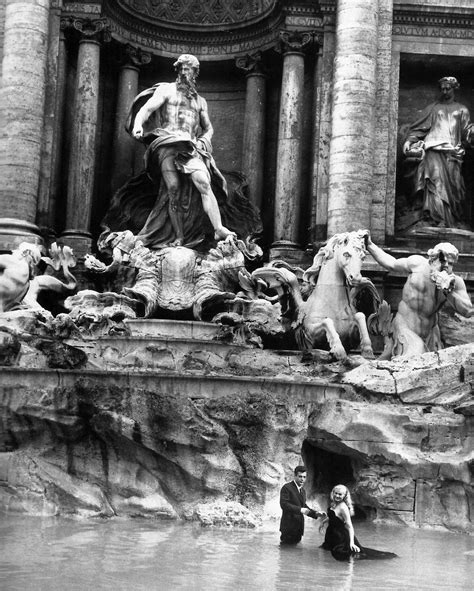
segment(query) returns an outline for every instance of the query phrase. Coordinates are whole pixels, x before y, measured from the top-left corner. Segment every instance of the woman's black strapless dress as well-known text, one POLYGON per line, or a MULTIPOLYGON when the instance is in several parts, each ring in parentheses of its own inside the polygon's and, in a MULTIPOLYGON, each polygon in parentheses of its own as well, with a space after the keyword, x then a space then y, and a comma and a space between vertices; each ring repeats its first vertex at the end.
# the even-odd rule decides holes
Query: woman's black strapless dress
POLYGON ((321 546, 326 550, 330 550, 335 559, 343 561, 353 557, 357 559, 385 559, 397 557, 394 553, 376 550, 375 549, 363 547, 354 535, 354 542, 360 549, 359 554, 350 550, 350 546, 349 533, 341 519, 337 517, 333 509, 329 507, 328 512, 329 523, 326 531, 324 543, 321 546))

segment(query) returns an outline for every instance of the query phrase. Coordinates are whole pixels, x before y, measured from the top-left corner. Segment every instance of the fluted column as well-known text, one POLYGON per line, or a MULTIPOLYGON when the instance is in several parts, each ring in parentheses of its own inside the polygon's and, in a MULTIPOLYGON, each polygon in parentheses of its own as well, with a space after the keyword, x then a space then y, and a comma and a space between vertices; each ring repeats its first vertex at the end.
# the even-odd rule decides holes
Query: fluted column
POLYGON ((111 182, 112 193, 122 186, 133 173, 133 156, 136 143, 125 130, 124 126, 128 112, 133 100, 138 93, 139 68, 151 61, 151 55, 130 45, 124 47, 123 62, 119 75, 117 105, 116 109, 113 148, 113 164, 111 182))
POLYGON ((66 49, 64 32, 60 30, 60 8, 58 7, 50 11, 49 40, 47 66, 47 74, 44 116, 44 127, 40 179, 38 198, 37 223, 43 234, 52 237, 56 235, 56 206, 58 198, 62 157, 62 147, 64 104, 66 79, 66 49))
POLYGON ((277 156, 277 166, 275 196, 274 229, 274 242, 272 246, 272 257, 283 255, 286 250, 300 249, 299 238, 299 218, 302 190, 301 165, 303 121, 304 77, 304 50, 312 40, 312 34, 283 31, 280 36, 283 53, 283 64, 277 156))
POLYGON ((260 209, 262 205, 263 185, 265 125, 266 93, 266 76, 263 70, 261 52, 236 59, 236 66, 247 72, 246 96, 242 158, 242 169, 248 183, 250 200, 260 209))
POLYGON ((340 232, 369 227, 373 184, 374 124, 374 110, 376 90, 377 36, 377 18, 378 0, 338 0, 337 15, 332 120, 332 133, 330 149, 328 210, 328 236, 340 232))
POLYGON ((12 250, 22 241, 40 243, 39 230, 36 225, 37 200, 40 172, 47 51, 48 27, 50 0, 6 0, 5 16, 3 69, 3 83, 0 96, 1 133, 0 144, 0 250, 12 250))
POLYGON ((62 26, 67 29, 75 28, 81 35, 79 44, 71 137, 70 154, 68 172, 66 218, 65 230, 62 235, 62 241, 71 246, 79 257, 90 251, 92 243, 90 231, 91 211, 94 187, 96 139, 99 91, 100 43, 106 25, 104 19, 68 19, 62 22, 62 26))

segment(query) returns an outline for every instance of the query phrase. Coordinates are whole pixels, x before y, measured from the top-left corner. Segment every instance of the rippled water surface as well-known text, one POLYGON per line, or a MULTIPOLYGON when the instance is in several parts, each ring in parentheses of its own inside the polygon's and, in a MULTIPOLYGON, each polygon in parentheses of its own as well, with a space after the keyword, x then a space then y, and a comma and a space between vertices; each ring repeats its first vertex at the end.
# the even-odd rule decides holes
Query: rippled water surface
POLYGON ((0 515, 0 587, 1 591, 146 590, 250 590, 254 591, 323 589, 328 590, 426 590, 445 589, 451 591, 473 589, 474 538, 465 535, 372 524, 356 523, 356 533, 364 545, 396 552, 400 557, 387 561, 357 561, 351 564, 336 562, 330 554, 318 548, 322 541, 316 522, 308 522, 303 542, 296 547, 280 548, 276 523, 269 523, 261 530, 207 529, 196 524, 141 520, 76 521, 63 519, 0 515))

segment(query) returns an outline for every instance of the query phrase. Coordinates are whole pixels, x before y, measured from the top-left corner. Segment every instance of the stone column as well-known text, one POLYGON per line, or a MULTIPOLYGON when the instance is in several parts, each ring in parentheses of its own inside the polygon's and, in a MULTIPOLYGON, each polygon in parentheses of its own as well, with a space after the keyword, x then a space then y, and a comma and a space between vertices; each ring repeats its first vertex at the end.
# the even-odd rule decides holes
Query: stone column
POLYGON ((318 42, 313 75, 313 95, 314 99, 313 114, 312 137, 312 168, 310 184, 310 222, 309 226, 310 230, 310 244, 316 240, 316 216, 318 200, 317 199, 317 186, 319 175, 319 150, 320 136, 321 114, 321 105, 322 95, 321 90, 323 57, 322 50, 322 34, 318 38, 318 42))
POLYGON ((393 201, 388 202, 389 190, 389 158, 391 134, 390 130, 391 102, 392 37, 393 0, 378 0, 377 51, 376 102, 374 140, 375 146, 373 164, 374 184, 373 189, 370 228, 372 237, 377 244, 384 244, 386 229, 386 217, 387 208, 394 205, 393 201))
POLYGON ((123 61, 119 76, 118 91, 113 144, 113 163, 111 181, 112 194, 122 186, 133 173, 134 150, 136 143, 125 130, 124 125, 132 102, 138 92, 139 67, 151 62, 151 54, 140 51, 142 50, 127 44, 124 48, 123 61))
POLYGON ((300 248, 299 240, 299 217, 302 189, 301 169, 303 118, 304 77, 304 50, 310 43, 312 39, 311 33, 301 33, 284 31, 280 33, 281 48, 283 52, 283 64, 277 157, 274 222, 274 241, 271 254, 272 258, 286 256, 286 252, 300 248))
POLYGON ((344 231, 349 231, 369 227, 373 184, 374 124, 374 110, 376 89, 377 39, 377 20, 378 0, 339 0, 337 6, 336 51, 334 65, 334 76, 332 122, 332 133, 330 149, 328 210, 328 236, 344 231))
POLYGON ((78 258, 90 251, 92 243, 90 231, 91 210, 93 194, 95 169, 96 136, 99 92, 100 41, 106 26, 105 19, 67 19, 61 23, 64 28, 75 28, 80 34, 74 102, 67 190, 66 227, 62 235, 62 242, 71 246, 78 258))
POLYGON ((391 68, 391 79, 389 109, 389 129, 387 165, 387 199, 385 212, 386 216, 385 225, 385 233, 387 238, 395 236, 396 184, 397 154, 398 132, 398 117, 399 95, 400 65, 400 51, 395 49, 392 53, 391 68))
POLYGON ((262 205, 263 185, 265 126, 266 89, 266 75, 263 70, 261 52, 236 59, 236 66, 247 72, 247 77, 245 112, 242 155, 242 169, 248 183, 250 200, 260 209, 262 205))
POLYGON ((317 71, 315 75, 317 87, 316 91, 317 103, 317 127, 314 134, 313 157, 311 238, 312 242, 321 242, 327 239, 328 200, 329 182, 329 152, 331 133, 331 119, 333 76, 333 67, 335 51, 335 21, 332 15, 324 17, 324 31, 321 48, 318 54, 317 71))
POLYGON ((0 250, 11 250, 23 241, 40 243, 39 230, 36 225, 37 200, 40 172, 47 55, 50 0, 7 0, 5 11, 4 50, 2 66, 3 80, 0 98, 0 118, 2 122, 2 132, 0 143, 0 250))
POLYGON ((44 127, 39 191, 38 200, 37 223, 43 234, 51 237, 55 237, 56 215, 56 205, 58 197, 62 156, 62 139, 66 77, 66 49, 64 32, 60 30, 60 7, 52 9, 50 13, 49 40, 47 64, 47 74, 44 116, 44 127))

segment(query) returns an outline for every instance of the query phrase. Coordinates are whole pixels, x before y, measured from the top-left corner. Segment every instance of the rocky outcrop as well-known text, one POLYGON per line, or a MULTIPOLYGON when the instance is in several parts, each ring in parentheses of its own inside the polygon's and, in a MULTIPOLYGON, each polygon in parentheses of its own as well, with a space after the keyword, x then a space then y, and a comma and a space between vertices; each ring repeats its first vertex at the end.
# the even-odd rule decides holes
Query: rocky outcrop
POLYGON ((0 391, 1 422, 0 445, 0 505, 3 509, 49 514, 142 516, 197 520, 205 524, 258 526, 262 519, 279 515, 278 490, 302 458, 308 468, 308 497, 325 508, 329 489, 341 481, 352 487, 358 512, 368 517, 469 531, 473 492, 471 481, 472 459, 472 367, 474 346, 466 345, 400 362, 367 362, 351 356, 349 366, 330 362, 322 351, 303 363, 300 353, 267 351, 215 340, 220 329, 199 332, 199 325, 194 325, 192 340, 175 324, 173 338, 162 334, 153 338, 143 333, 84 341, 82 350, 88 355, 84 368, 50 369, 36 356, 30 367, 3 367, 0 391))

